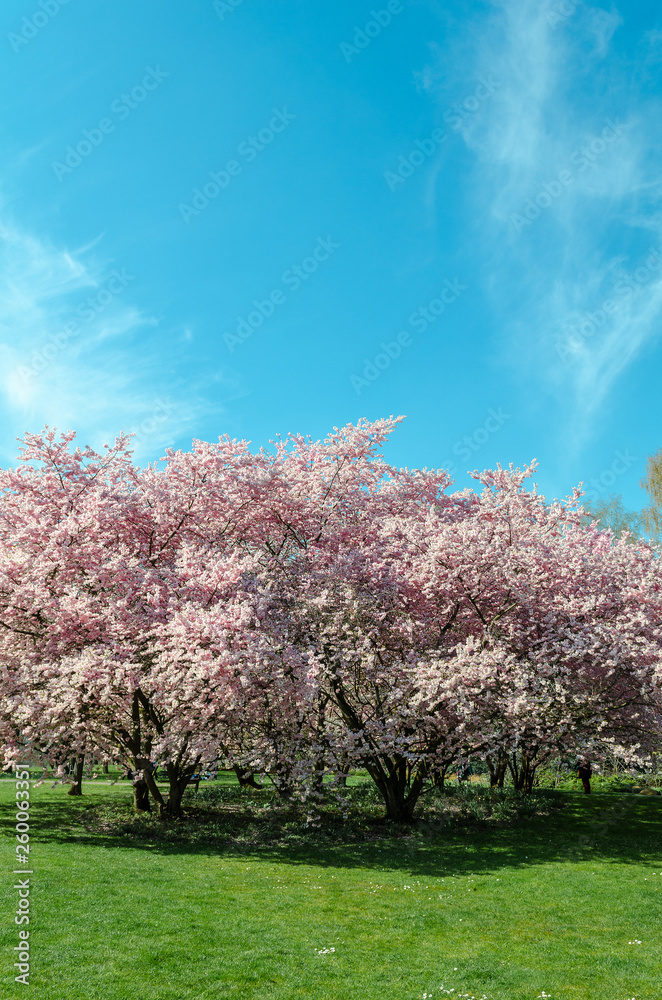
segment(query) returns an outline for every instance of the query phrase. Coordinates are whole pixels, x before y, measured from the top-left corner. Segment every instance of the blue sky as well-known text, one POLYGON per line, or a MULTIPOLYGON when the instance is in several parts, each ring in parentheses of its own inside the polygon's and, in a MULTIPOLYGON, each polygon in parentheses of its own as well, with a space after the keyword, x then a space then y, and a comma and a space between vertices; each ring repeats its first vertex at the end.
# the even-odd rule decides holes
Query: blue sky
POLYGON ((621 492, 628 506, 640 508, 646 455, 662 447, 659 390, 662 300, 661 129, 662 15, 653 1, 600 7, 573 0, 502 0, 492 3, 390 0, 372 5, 346 0, 187 0, 187 4, 148 0, 5 0, 2 6, 2 111, 0 121, 0 463, 15 461, 17 437, 46 425, 77 430, 81 442, 98 446, 120 431, 135 432, 136 459, 142 464, 197 438, 212 440, 225 433, 261 444, 290 430, 317 436, 358 418, 406 414, 386 454, 400 466, 453 466, 458 486, 467 485, 466 470, 539 459, 538 483, 548 496, 567 494, 581 479, 594 496, 621 492))

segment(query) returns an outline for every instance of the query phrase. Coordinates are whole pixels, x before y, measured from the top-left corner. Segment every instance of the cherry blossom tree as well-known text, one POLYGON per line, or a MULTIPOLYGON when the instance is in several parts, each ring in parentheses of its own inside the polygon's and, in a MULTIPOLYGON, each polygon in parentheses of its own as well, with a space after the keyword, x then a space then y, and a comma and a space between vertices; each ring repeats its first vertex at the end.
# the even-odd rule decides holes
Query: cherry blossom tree
POLYGON ((317 663, 317 680, 344 721, 353 761, 366 768, 384 797, 389 817, 409 820, 424 784, 459 756, 496 749, 509 753, 517 786, 530 791, 537 766, 551 755, 581 743, 596 750, 601 741, 658 739, 659 603, 659 558, 652 548, 616 542, 611 534, 583 527, 579 490, 565 502, 548 504, 534 490, 524 489, 535 468, 475 473, 483 492, 447 495, 446 473, 411 473, 386 468, 375 460, 369 437, 357 451, 354 429, 328 443, 327 450, 298 442, 291 477, 296 487, 303 468, 307 472, 300 507, 294 487, 289 493, 288 523, 293 544, 280 564, 278 593, 292 646, 317 663), (649 613, 644 621, 641 597, 646 591, 649 613))
POLYGON ((226 437, 213 444, 194 440, 191 451, 168 451, 161 462, 140 470, 131 461, 128 439, 121 437, 102 454, 73 446, 74 434, 27 435, 20 467, 0 472, 0 733, 8 763, 28 746, 56 765, 63 753, 125 759, 140 776, 134 790, 136 808, 148 808, 149 795, 162 813, 179 814, 184 790, 195 771, 219 759, 243 776, 267 772, 283 794, 320 788, 324 771, 342 776, 350 766, 365 768, 382 795, 389 818, 410 822, 423 789, 441 781, 452 763, 480 752, 498 765, 508 760, 517 786, 529 792, 538 766, 552 755, 573 751, 645 756, 660 746, 660 553, 645 543, 628 544, 586 522, 579 489, 563 502, 548 502, 529 486, 536 467, 472 473, 480 489, 451 493, 447 471, 397 469, 385 463, 380 449, 400 421, 391 419, 336 429, 323 442, 292 435, 258 452, 226 437), (167 771, 167 799, 152 777, 155 756, 167 771))
POLYGON ((48 428, 43 435, 27 435, 20 467, 2 471, 2 560, 0 576, 0 616, 8 670, 3 687, 3 721, 6 747, 17 754, 21 741, 56 761, 63 747, 80 756, 93 747, 104 752, 131 751, 135 760, 140 754, 137 675, 152 612, 144 566, 136 557, 134 539, 137 510, 130 503, 131 465, 127 438, 119 438, 102 456, 89 449, 69 448, 75 436, 70 432, 58 438, 48 428))

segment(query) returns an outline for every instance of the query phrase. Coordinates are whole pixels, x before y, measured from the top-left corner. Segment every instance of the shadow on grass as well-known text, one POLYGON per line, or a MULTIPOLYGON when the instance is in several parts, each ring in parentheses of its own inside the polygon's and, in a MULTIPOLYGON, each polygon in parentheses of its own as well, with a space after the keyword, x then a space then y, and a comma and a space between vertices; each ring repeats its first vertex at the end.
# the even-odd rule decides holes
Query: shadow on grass
MULTIPOLYGON (((100 789, 88 798, 35 798, 31 810, 31 834, 34 844, 56 844, 117 850, 143 851, 163 856, 192 855, 233 857, 289 864, 345 868, 406 871, 408 875, 432 877, 451 872, 480 874, 503 868, 520 868, 553 862, 659 863, 662 799, 627 794, 606 793, 591 795, 545 790, 536 793, 536 801, 546 815, 528 815, 508 823, 495 824, 464 815, 455 823, 429 819, 404 828, 388 822, 369 809, 357 810, 345 824, 337 818, 320 828, 304 826, 301 807, 265 803, 262 793, 220 793, 221 802, 214 809, 190 797, 187 803, 189 814, 181 821, 162 822, 152 817, 134 817, 129 797, 105 796, 100 789), (110 817, 108 831, 102 830, 104 816, 110 817)), ((0 823, 2 835, 14 836, 12 815, 0 823)))

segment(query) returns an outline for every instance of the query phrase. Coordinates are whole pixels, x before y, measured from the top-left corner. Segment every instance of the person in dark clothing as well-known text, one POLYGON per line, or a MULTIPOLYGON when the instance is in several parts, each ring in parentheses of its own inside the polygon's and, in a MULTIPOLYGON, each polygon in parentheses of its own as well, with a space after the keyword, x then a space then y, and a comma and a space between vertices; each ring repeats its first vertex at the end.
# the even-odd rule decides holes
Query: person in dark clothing
POLYGON ((590 762, 584 760, 579 762, 578 767, 578 776, 582 782, 585 794, 591 794, 590 780, 592 773, 590 762))

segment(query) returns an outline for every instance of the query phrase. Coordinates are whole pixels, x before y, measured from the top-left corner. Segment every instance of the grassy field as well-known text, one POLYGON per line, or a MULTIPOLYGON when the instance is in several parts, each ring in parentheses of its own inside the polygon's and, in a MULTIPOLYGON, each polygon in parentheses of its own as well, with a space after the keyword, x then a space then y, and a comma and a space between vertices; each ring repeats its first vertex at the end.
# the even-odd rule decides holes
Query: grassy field
MULTIPOLYGON (((164 839, 154 835, 152 820, 137 828, 130 814, 130 787, 86 781, 83 798, 67 797, 63 786, 32 789, 30 942, 32 959, 29 988, 14 982, 15 908, 13 781, 0 780, 4 853, 1 996, 56 1000, 295 1000, 401 1000, 453 997, 523 1000, 659 1000, 662 995, 662 798, 604 792, 587 797, 572 791, 545 793, 556 809, 549 816, 526 816, 515 825, 481 823, 429 824, 403 835, 372 820, 343 841, 310 829, 298 836, 256 840, 257 818, 242 840, 237 828, 197 839, 187 826, 164 839)), ((253 817, 267 809, 253 794, 253 817)), ((227 815, 239 808, 228 791, 227 815)))

